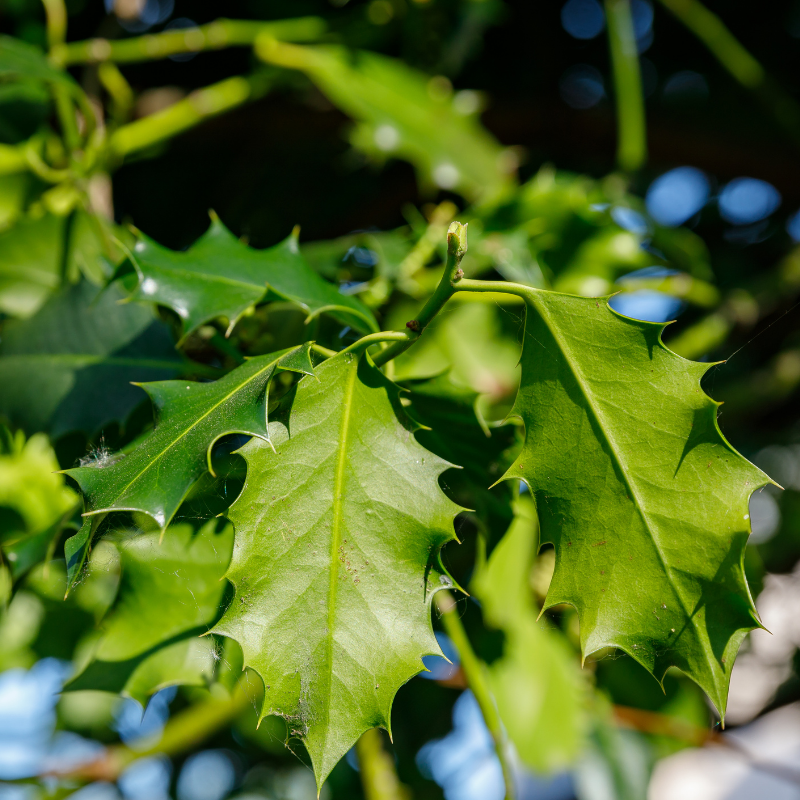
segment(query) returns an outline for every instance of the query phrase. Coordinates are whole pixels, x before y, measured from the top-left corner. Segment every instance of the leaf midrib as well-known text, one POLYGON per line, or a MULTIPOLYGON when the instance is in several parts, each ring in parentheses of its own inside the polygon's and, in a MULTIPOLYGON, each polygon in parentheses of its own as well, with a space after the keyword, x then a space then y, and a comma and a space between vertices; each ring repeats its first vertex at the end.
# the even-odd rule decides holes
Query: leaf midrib
MULTIPOLYGON (((153 458, 147 464, 143 469, 139 472, 117 493, 117 497, 124 495, 132 485, 142 477, 154 464, 158 463, 165 453, 175 446, 183 438, 220 406, 241 390, 268 370, 273 369, 280 359, 288 353, 283 353, 243 382, 239 384, 230 392, 225 395, 207 411, 199 417, 188 427, 184 430, 153 458)), ((93 510, 92 514, 96 514, 111 510, 108 508, 93 510)), ((170 521, 165 519, 162 527, 165 528, 170 521)))
MULTIPOLYGON (((572 352, 560 332, 557 325, 552 322, 550 313, 545 304, 537 301, 538 295, 531 292, 531 303, 547 326, 563 354, 569 368, 587 403, 588 407, 609 445, 609 449, 622 477, 622 481, 631 494, 640 517, 649 533, 649 537, 671 587, 681 606, 682 611, 694 629, 699 641, 703 642, 694 616, 687 609, 684 599, 674 581, 664 555, 656 539, 643 503, 635 486, 629 479, 622 456, 618 453, 616 443, 609 432, 604 415, 594 404, 592 393, 586 385, 582 375, 575 365, 577 361, 572 357, 572 352)), ((711 668, 711 674, 714 675, 714 665, 709 659, 705 647, 701 647, 707 662, 711 668)))
MULTIPOLYGON (((358 368, 358 358, 354 360, 347 375, 343 400, 343 411, 339 431, 339 448, 334 478, 332 533, 331 538, 326 648, 328 670, 325 671, 325 686, 321 695, 326 699, 325 711, 327 723, 330 717, 331 689, 332 682, 334 630, 339 572, 337 567, 338 551, 342 541, 342 523, 345 473, 352 406, 352 399, 358 368)), ((328 727, 326 724, 326 745, 328 727)))
POLYGON ((183 267, 166 266, 152 262, 140 261, 140 268, 145 279, 150 276, 146 274, 148 269, 152 271, 156 270, 170 274, 179 278, 195 280, 199 279, 209 282, 217 282, 224 283, 234 286, 261 290, 266 292, 271 282, 267 280, 261 284, 229 277, 215 273, 193 270, 183 267))

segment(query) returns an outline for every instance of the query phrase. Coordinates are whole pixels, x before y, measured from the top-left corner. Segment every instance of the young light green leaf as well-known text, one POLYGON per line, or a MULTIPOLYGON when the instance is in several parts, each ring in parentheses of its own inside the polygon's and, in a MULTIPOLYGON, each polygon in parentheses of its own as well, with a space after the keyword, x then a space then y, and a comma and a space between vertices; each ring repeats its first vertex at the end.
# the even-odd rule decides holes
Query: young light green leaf
POLYGON ((584 655, 609 645, 621 648, 661 680, 670 665, 680 668, 703 688, 723 715, 734 657, 746 632, 759 625, 744 575, 743 556, 749 530, 748 500, 752 492, 770 482, 768 477, 738 454, 721 434, 716 419, 718 405, 702 391, 699 381, 710 365, 686 361, 667 349, 659 339, 664 326, 622 317, 608 307, 605 299, 582 298, 530 289, 525 292, 527 311, 520 387, 514 411, 526 423, 525 447, 505 477, 525 479, 536 499, 543 540, 556 548, 556 567, 545 606, 568 602, 578 609, 584 655))
POLYGON ((5 325, 0 349, 0 411, 15 425, 29 432, 46 431, 54 438, 72 431, 83 431, 90 435, 115 421, 122 424, 141 400, 140 392, 131 382, 171 377, 182 370, 184 363, 175 351, 167 327, 156 319, 151 309, 117 303, 122 295, 114 286, 101 293, 87 281, 66 287, 51 297, 34 316, 24 320, 12 320, 5 325))
POLYGON ((232 527, 213 519, 199 529, 188 523, 173 524, 162 543, 158 533, 139 534, 126 538, 122 535, 110 538, 116 542, 121 558, 121 581, 117 600, 102 623, 102 634, 88 664, 65 687, 66 691, 96 690, 120 693, 134 698, 144 705, 153 692, 171 685, 208 685, 214 677, 218 643, 210 636, 204 636, 218 618, 227 587, 222 578, 230 559, 233 540, 232 527))
POLYGON ((269 440, 266 406, 269 382, 277 369, 313 374, 309 343, 296 348, 253 358, 214 383, 166 381, 142 385, 156 408, 156 426, 151 435, 128 455, 67 470, 67 474, 76 480, 84 494, 87 515, 96 515, 115 510, 140 511, 150 515, 163 530, 170 522, 190 488, 211 465, 211 449, 220 438, 228 434, 241 433, 269 440))
POLYGON ((272 248, 261 250, 251 248, 236 238, 215 215, 209 228, 185 253, 169 250, 140 233, 131 260, 139 278, 139 284, 133 295, 134 299, 158 303, 173 309, 184 321, 186 335, 202 324, 218 317, 228 318, 230 331, 246 308, 270 299, 283 299, 297 304, 313 317, 325 312, 364 332, 376 330, 377 326, 370 312, 356 298, 341 294, 338 289, 311 270, 300 253, 296 233, 272 248))
POLYGON ((0 310, 12 316, 26 317, 36 312, 59 285, 61 278, 61 254, 58 244, 63 234, 64 219, 50 214, 35 220, 23 219, 0 235, 0 310))
POLYGON ((0 451, 0 551, 3 561, 10 565, 10 574, 15 579, 44 558, 67 521, 77 511, 78 498, 58 472, 59 464, 45 434, 36 434, 26 441, 21 431, 5 437, 6 441, 0 451))
POLYGON ((396 157, 407 159, 416 167, 421 182, 427 186, 456 190, 472 199, 496 197, 511 183, 508 170, 503 171, 503 148, 480 124, 475 115, 478 105, 476 94, 461 95, 462 104, 453 96, 446 83, 437 85, 429 76, 410 68, 397 59, 366 51, 353 52, 334 46, 297 46, 266 39, 256 42, 256 53, 267 62, 305 72, 331 102, 359 123, 351 137, 354 146, 379 158, 396 157))
POLYGON ((535 508, 529 497, 522 496, 515 503, 515 519, 487 562, 479 569, 471 585, 472 593, 480 600, 485 622, 505 634, 503 655, 488 667, 489 682, 503 723, 523 763, 540 772, 551 772, 569 766, 581 752, 585 724, 582 701, 588 689, 575 653, 559 631, 547 628, 544 621, 538 621, 530 586, 530 572, 538 545, 538 528, 535 508))
POLYGON ((450 465, 417 443, 397 399, 398 390, 365 357, 347 353, 329 359, 317 368, 317 380, 304 378, 284 400, 269 427, 276 452, 255 438, 241 450, 249 465, 245 488, 229 512, 237 533, 229 577, 237 593, 215 632, 235 638, 242 646, 245 665, 255 670, 264 681, 265 694, 260 716, 279 715, 288 720, 291 734, 301 738, 310 754, 319 786, 364 730, 378 726, 390 729, 390 706, 399 687, 422 669, 421 657, 440 653, 430 623, 430 601, 435 590, 451 583, 438 564, 439 550, 454 537, 453 518, 460 509, 441 492, 437 478, 450 465))
MULTIPOLYGON (((24 217, 0 234, 0 310, 13 317, 28 317, 35 313, 61 284, 64 279, 76 283, 83 274, 91 283, 101 285, 112 268, 105 259, 105 244, 100 237, 100 230, 110 224, 82 211, 75 211, 66 217, 48 214, 39 217, 24 217)), ((115 226, 109 233, 126 239, 126 231, 115 226)))

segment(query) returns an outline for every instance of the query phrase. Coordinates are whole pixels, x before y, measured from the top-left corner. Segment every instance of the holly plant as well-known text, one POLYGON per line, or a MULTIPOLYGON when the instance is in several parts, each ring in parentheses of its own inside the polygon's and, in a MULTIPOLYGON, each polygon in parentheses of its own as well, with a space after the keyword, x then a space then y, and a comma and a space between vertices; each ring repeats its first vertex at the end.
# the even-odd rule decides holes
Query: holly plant
MULTIPOLYGON (((34 116, 32 125, 0 147, 2 194, 0 245, 0 413, 5 421, 0 468, 4 668, 33 664, 47 635, 14 634, 27 601, 70 636, 52 655, 70 663, 61 698, 127 697, 146 707, 168 687, 181 687, 181 707, 160 738, 138 747, 111 743, 87 761, 33 777, 63 795, 95 780, 115 780, 146 756, 178 756, 222 730, 310 764, 318 790, 347 793, 340 763, 354 747, 367 798, 405 796, 383 737, 421 672, 437 680, 424 690, 469 689, 498 759, 508 799, 517 796, 520 774, 570 769, 591 747, 604 753, 616 798, 642 796, 617 756, 626 747, 597 664, 618 659, 682 697, 696 731, 708 722, 701 689, 723 726, 733 663, 748 632, 762 625, 744 574, 751 496, 773 482, 725 439, 705 377, 717 362, 691 360, 716 349, 736 323, 698 234, 650 219, 632 187, 644 158, 638 61, 628 0, 608 0, 606 16, 619 102, 619 169, 601 181, 544 167, 521 180, 519 151, 501 146, 478 121, 478 96, 360 42, 338 9, 320 16, 264 21, 224 19, 142 35, 106 28, 92 39, 66 40, 67 6, 45 0, 48 51, 10 35, 0 38, 0 89, 34 116), (405 209, 407 224, 311 241, 296 227, 254 244, 235 215, 212 209, 205 232, 165 244, 113 211, 115 174, 162 155, 173 137, 234 109, 246 121, 249 104, 274 94, 309 97, 348 116, 351 150, 361 159, 411 163, 421 190, 439 202, 405 209), (129 65, 198 55, 230 48, 250 67, 145 114, 125 74, 129 65), (618 300, 647 289, 689 306, 697 323, 665 345, 665 324, 627 316, 618 300)), ((401 741, 425 726, 429 692, 401 722, 401 741)), ((394 6, 372 2, 372 16, 394 6)))

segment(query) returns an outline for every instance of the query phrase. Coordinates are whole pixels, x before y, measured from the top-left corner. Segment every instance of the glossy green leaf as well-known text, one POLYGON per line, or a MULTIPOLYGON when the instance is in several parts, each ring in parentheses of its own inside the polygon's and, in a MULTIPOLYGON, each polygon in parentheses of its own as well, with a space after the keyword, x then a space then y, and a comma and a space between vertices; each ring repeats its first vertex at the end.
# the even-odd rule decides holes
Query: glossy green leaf
POLYGON ((46 431, 54 438, 71 431, 83 431, 90 435, 115 422, 123 424, 132 410, 141 402, 141 392, 131 382, 171 377, 182 370, 184 363, 175 350, 167 327, 156 319, 151 309, 117 303, 122 294, 114 286, 103 292, 84 281, 61 289, 32 318, 6 322, 0 344, 0 411, 12 424, 30 432, 46 431))
POLYGON ((516 516, 508 531, 472 581, 471 590, 480 602, 486 624, 505 633, 503 654, 488 667, 489 682, 504 726, 522 761, 537 771, 550 772, 562 769, 574 762, 583 746, 585 721, 582 700, 588 689, 575 652, 558 630, 550 628, 547 620, 538 621, 530 586, 530 573, 538 545, 538 528, 534 506, 529 497, 522 496, 515 503, 516 516))
POLYGON ((614 313, 602 300, 529 290, 520 387, 514 411, 526 423, 525 447, 505 477, 525 479, 536 499, 543 541, 555 544, 556 566, 545 607, 568 602, 579 611, 582 650, 586 655, 609 645, 624 650, 661 680, 669 666, 676 666, 697 682, 724 715, 731 667, 745 632, 759 625, 743 571, 743 555, 750 529, 748 500, 752 492, 770 482, 768 477, 738 454, 720 433, 716 417, 718 404, 705 395, 699 381, 710 365, 688 362, 667 349, 659 339, 664 325, 633 320, 614 313))
POLYGON ((113 537, 121 554, 121 581, 117 600, 101 624, 102 634, 87 665, 65 688, 69 691, 98 690, 121 693, 146 704, 147 698, 159 689, 172 685, 208 685, 214 677, 219 645, 212 636, 205 636, 219 616, 228 585, 222 579, 230 558, 233 540, 232 527, 213 519, 199 529, 186 522, 171 526, 161 542, 158 532, 113 537))
POLYGON ((452 583, 438 564, 439 550, 454 537, 453 518, 459 509, 440 490, 437 478, 451 465, 419 446, 397 400, 398 389, 363 357, 348 352, 325 362, 316 369, 317 378, 304 378, 282 402, 269 427, 276 452, 256 438, 241 450, 249 465, 245 488, 229 512, 237 533, 229 576, 237 593, 215 632, 235 638, 242 646, 245 665, 255 670, 264 681, 265 694, 260 716, 277 715, 287 718, 291 735, 301 738, 311 756, 319 785, 364 731, 375 726, 390 728, 391 703, 399 687, 422 669, 421 656, 441 653, 431 630, 430 603, 434 590, 452 583))
POLYGON ((487 426, 476 406, 480 395, 468 388, 454 384, 446 373, 430 378, 406 381, 402 384, 409 392, 405 395, 411 402, 409 412, 414 418, 429 429, 417 431, 417 440, 430 451, 463 469, 449 471, 443 479, 445 487, 458 503, 473 510, 489 541, 493 543, 500 538, 513 518, 511 485, 501 485, 492 489, 487 488, 497 482, 514 458, 509 453, 516 441, 517 427, 510 424, 487 426))
POLYGON ((154 431, 136 448, 126 455, 67 470, 67 474, 76 480, 84 494, 87 515, 99 515, 115 510, 140 511, 152 516, 162 530, 169 524, 191 487, 211 465, 211 449, 221 437, 235 432, 269 439, 266 407, 269 382, 277 369, 313 374, 309 353, 310 343, 294 349, 253 358, 214 383, 166 381, 142 385, 156 409, 156 425, 154 431))
POLYGON ((480 124, 473 109, 453 95, 448 85, 409 67, 396 59, 366 51, 352 52, 333 46, 302 47, 269 41, 257 43, 256 52, 268 62, 304 71, 335 105, 359 123, 350 137, 354 146, 381 159, 392 157, 406 159, 416 167, 421 182, 428 186, 458 191, 473 199, 497 196, 511 183, 508 170, 504 171, 504 155, 502 147, 480 124))
POLYGON ((307 310, 310 318, 326 312, 365 333, 377 328, 370 312, 354 297, 341 294, 336 287, 323 279, 308 266, 300 252, 295 234, 270 249, 256 250, 241 242, 214 216, 207 232, 184 252, 169 250, 140 233, 132 255, 132 262, 139 278, 139 285, 133 295, 134 299, 158 303, 172 309, 183 319, 186 335, 202 324, 218 317, 228 318, 230 331, 243 312, 255 304, 272 299, 288 300, 307 310))

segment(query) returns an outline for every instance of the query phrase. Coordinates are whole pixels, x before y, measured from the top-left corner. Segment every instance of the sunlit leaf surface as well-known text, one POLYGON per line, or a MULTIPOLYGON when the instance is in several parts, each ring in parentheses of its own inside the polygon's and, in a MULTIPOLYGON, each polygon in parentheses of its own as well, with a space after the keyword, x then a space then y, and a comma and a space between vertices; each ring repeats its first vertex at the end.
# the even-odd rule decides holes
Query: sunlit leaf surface
POLYGON ((156 408, 157 424, 152 434, 128 455, 111 458, 107 463, 100 462, 67 470, 80 486, 86 499, 86 513, 95 515, 114 510, 140 511, 152 516, 162 529, 168 525, 190 488, 210 466, 210 450, 219 439, 227 434, 241 433, 268 439, 266 404, 269 382, 277 369, 313 373, 308 344, 297 348, 251 359, 218 381, 210 383, 167 381, 143 385, 156 408))
POLYGON ((582 649, 587 654, 609 645, 623 649, 661 680, 669 666, 677 666, 696 681, 724 715, 731 667, 745 633, 758 625, 743 569, 744 548, 750 531, 748 500, 752 492, 770 482, 767 476, 739 455, 722 436, 716 422, 717 404, 704 393, 699 382, 709 365, 686 361, 668 350, 659 339, 664 326, 625 318, 608 308, 606 301, 531 290, 526 294, 527 310, 520 389, 514 409, 526 425, 525 447, 505 477, 525 479, 535 496, 543 541, 555 544, 556 566, 545 607, 568 602, 579 610, 582 649))
POLYGON ((269 427, 275 450, 255 438, 241 451, 249 464, 246 486, 229 513, 237 531, 229 576, 237 594, 215 631, 234 638, 242 645, 245 663, 264 680, 265 692, 261 717, 274 714, 287 718, 291 735, 301 738, 310 753, 319 784, 365 730, 377 726, 389 728, 391 703, 399 687, 422 669, 421 656, 440 653, 429 622, 432 591, 451 582, 438 568, 438 550, 454 536, 452 520, 459 509, 440 490, 437 477, 450 465, 418 445, 397 401, 397 389, 363 357, 346 353, 328 360, 286 397, 269 427))

